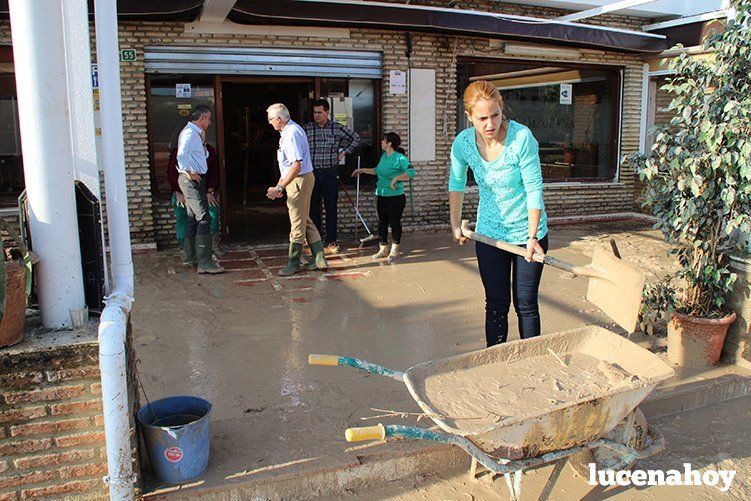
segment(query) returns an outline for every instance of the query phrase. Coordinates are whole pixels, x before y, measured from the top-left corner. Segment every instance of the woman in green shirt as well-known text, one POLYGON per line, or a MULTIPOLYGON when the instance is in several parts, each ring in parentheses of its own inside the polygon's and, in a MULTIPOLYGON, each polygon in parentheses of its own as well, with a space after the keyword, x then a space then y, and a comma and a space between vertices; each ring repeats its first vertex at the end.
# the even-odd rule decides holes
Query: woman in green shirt
POLYGON ((351 176, 356 177, 363 173, 377 176, 376 194, 377 198, 377 209, 379 221, 378 227, 379 237, 379 251, 372 257, 377 258, 388 257, 388 262, 393 263, 400 257, 399 248, 402 231, 401 219, 406 203, 406 197, 404 193, 404 181, 414 177, 414 170, 410 166, 404 149, 400 147, 401 141, 399 135, 393 132, 387 132, 381 142, 383 153, 379 162, 375 168, 364 168, 356 169, 351 176), (390 253, 388 249, 388 229, 390 225, 392 233, 392 245, 390 253))
POLYGON ((486 319, 485 328, 487 347, 506 342, 508 334, 508 314, 512 300, 517 315, 520 337, 524 339, 540 335, 541 329, 538 296, 543 264, 533 261, 533 253, 545 254, 548 247, 547 218, 543 201, 543 186, 538 144, 529 128, 513 120, 504 120, 503 100, 497 88, 490 81, 478 80, 469 85, 464 92, 465 113, 473 126, 458 133, 452 145, 449 184, 450 219, 454 238, 461 244, 467 243, 460 226, 468 169, 472 169, 479 193, 477 213, 477 232, 527 249, 525 258, 480 242, 475 243, 478 265, 486 297, 486 319))

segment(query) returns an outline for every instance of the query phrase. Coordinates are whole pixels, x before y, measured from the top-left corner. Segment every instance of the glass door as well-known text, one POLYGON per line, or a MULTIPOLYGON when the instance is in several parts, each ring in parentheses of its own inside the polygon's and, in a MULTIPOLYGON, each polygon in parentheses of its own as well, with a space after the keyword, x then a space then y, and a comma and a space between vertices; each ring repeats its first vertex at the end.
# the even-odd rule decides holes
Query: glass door
POLYGON ((152 175, 152 188, 156 196, 169 197, 172 192, 168 177, 168 168, 170 156, 176 154, 178 135, 187 123, 190 111, 195 105, 202 104, 209 106, 213 112, 212 126, 207 130, 207 143, 217 149, 216 112, 213 77, 190 75, 159 75, 148 77, 148 130, 152 175))

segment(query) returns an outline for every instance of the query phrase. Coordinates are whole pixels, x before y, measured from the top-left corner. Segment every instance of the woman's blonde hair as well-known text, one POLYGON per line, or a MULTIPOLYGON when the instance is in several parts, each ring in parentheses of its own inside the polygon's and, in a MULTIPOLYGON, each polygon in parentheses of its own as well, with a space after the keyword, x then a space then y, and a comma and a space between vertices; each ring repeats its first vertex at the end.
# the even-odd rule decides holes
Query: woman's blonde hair
POLYGON ((471 113, 473 107, 476 102, 481 99, 494 100, 498 103, 502 112, 503 112, 504 106, 503 98, 497 88, 491 82, 484 80, 479 80, 472 83, 465 89, 463 97, 463 102, 466 113, 471 113))

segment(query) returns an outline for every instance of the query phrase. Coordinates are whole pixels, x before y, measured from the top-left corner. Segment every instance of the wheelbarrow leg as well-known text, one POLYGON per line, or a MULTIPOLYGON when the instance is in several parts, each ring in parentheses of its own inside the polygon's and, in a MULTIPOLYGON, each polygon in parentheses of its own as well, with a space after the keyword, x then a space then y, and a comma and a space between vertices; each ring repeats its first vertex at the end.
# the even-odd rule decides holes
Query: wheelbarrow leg
POLYGON ((564 457, 556 462, 555 466, 553 471, 549 477, 547 482, 544 487, 537 501, 547 501, 556 483, 568 460, 568 458, 564 457))
POLYGON ((471 460, 470 474, 470 478, 474 481, 477 477, 477 472, 478 462, 473 456, 471 460))
MULTIPOLYGON (((512 473, 508 473, 502 474, 506 483, 512 501, 519 501, 521 494, 521 487, 522 471, 513 472, 513 482, 512 479, 512 473)), ((469 475, 472 480, 478 480, 478 469, 482 468, 486 470, 486 472, 481 472, 480 475, 487 472, 490 483, 494 481, 498 474, 486 468, 474 457, 472 458, 469 475)))
POLYGON ((521 498, 521 489, 522 471, 521 470, 513 472, 513 482, 511 479, 511 473, 505 473, 504 478, 509 491, 511 501, 519 501, 521 498))

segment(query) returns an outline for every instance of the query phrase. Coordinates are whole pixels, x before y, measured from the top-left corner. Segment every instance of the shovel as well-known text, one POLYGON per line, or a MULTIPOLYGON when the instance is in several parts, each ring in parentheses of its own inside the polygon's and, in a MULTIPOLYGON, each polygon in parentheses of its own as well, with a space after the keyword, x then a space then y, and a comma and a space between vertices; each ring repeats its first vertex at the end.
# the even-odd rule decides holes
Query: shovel
MULTIPOLYGON (((533 254, 533 260, 571 273, 575 275, 589 277, 586 299, 595 305, 620 326, 629 333, 633 333, 637 328, 639 312, 646 278, 645 273, 603 249, 595 248, 590 265, 580 266, 574 265, 547 255, 533 254)), ((526 256, 526 249, 479 234, 470 229, 468 221, 462 220, 461 231, 465 237, 520 256, 526 256)))

